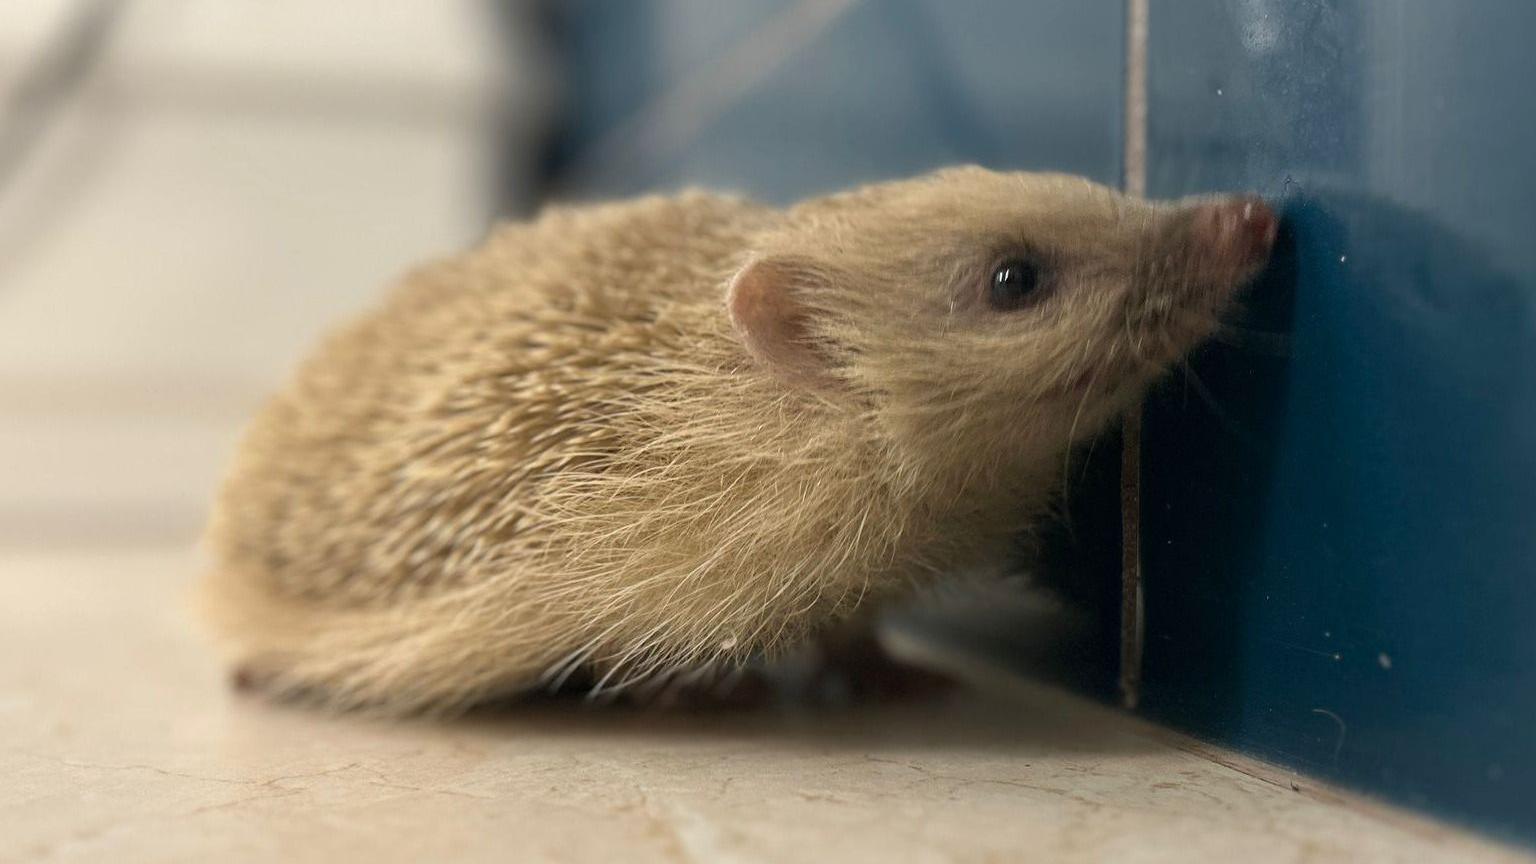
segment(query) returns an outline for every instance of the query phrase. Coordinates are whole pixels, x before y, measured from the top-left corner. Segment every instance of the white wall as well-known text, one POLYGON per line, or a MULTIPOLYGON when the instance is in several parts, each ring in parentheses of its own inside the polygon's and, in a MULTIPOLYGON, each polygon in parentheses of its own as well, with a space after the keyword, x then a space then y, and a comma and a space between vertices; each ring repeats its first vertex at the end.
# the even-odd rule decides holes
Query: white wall
MULTIPOLYGON (((471 244, 485 229, 498 139, 493 134, 493 110, 510 105, 534 122, 544 89, 534 44, 506 58, 495 23, 478 1, 374 3, 365 0, 140 0, 128 4, 103 60, 0 197, 0 544, 89 526, 81 535, 133 525, 180 533, 195 526, 236 424, 324 327, 360 307, 410 263, 471 244)), ((7 0, 0 8, 0 94, 12 92, 20 76, 76 6, 59 0, 7 0)))

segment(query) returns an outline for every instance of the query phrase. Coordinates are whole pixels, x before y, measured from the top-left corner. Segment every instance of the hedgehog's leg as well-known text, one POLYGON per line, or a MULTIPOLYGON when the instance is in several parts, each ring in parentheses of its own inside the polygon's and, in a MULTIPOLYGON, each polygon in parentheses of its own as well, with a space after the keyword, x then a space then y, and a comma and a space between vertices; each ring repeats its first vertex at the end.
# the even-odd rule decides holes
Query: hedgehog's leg
MULTIPOLYGON (((801 647, 771 662, 757 661, 737 668, 692 670, 615 694, 609 701, 661 709, 712 710, 751 710, 774 706, 825 707, 858 704, 915 701, 939 697, 953 689, 953 679, 897 660, 879 643, 874 616, 861 616, 824 631, 801 647)), ((584 682, 574 679, 568 684, 580 691, 584 682)))
POLYGON ((828 630, 814 640, 802 658, 792 658, 786 669, 800 689, 802 699, 818 704, 903 702, 935 698, 951 691, 956 683, 951 678, 898 660, 885 649, 878 636, 876 616, 867 615, 828 630))

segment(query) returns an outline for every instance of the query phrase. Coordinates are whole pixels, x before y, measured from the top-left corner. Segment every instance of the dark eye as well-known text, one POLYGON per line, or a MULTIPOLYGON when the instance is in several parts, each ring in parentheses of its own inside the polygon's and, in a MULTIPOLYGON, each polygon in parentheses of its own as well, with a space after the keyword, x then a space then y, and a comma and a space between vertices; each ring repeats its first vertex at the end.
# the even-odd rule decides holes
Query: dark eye
POLYGON ((1020 308, 1036 290, 1039 282, 1038 268, 1028 261, 1021 259, 1009 259, 997 266, 992 275, 989 293, 989 301, 992 307, 1000 311, 1008 311, 1020 308))

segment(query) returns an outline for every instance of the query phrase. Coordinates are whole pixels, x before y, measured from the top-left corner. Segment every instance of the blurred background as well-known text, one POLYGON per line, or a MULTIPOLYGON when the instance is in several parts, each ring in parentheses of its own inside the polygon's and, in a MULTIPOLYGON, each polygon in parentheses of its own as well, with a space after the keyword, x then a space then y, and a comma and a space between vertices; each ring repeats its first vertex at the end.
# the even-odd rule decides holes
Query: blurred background
MULTIPOLYGON (((1287 217, 1280 254, 1228 340, 1203 351, 1150 402, 1143 452, 1144 715, 1218 743, 1512 837, 1536 838, 1536 590, 1536 159, 1536 108, 1523 90, 1536 68, 1527 44, 1536 9, 1521 1, 1208 0, 1152 6, 1145 33, 1127 25, 1136 2, 887 0, 371 3, 360 0, 6 0, 0 19, 0 575, 7 551, 193 544, 219 472, 242 422, 323 329, 366 305, 409 264, 473 244, 496 219, 526 216, 547 200, 601 198, 700 183, 779 201, 957 162, 1073 172, 1161 197, 1243 188, 1274 199, 1287 217)), ((1088 623, 1073 636, 1070 685, 1108 700, 1118 668, 1119 442, 1106 441, 1081 465, 1071 511, 1038 578, 1072 599, 1088 623)), ((1037 674, 1042 643, 1002 638, 970 648, 1037 674)))
POLYGON ((13 0, 0 9, 0 83, 5 96, 0 147, 0 478, 0 543, 31 542, 45 535, 192 537, 228 439, 201 434, 213 423, 239 421, 321 330, 366 303, 409 264, 473 244, 494 218, 527 215, 544 199, 616 196, 696 182, 777 201, 960 161, 1056 167, 1119 182, 1120 8, 1105 2, 1086 15, 1068 0, 1033 4, 971 3, 952 11, 922 2, 851 2, 431 3, 183 2, 179 0, 13 0))
POLYGON ((474 242, 502 202, 496 179, 539 131, 551 103, 541 45, 525 32, 531 50, 509 51, 516 28, 499 29, 480 3, 402 4, 388 12, 371 4, 123 2, 17 1, 0 8, 0 81, 7 95, 0 139, 0 449, 0 544, 193 539, 234 429, 324 327, 368 301, 408 263, 474 242), (519 129, 498 125, 509 111, 528 118, 519 129))

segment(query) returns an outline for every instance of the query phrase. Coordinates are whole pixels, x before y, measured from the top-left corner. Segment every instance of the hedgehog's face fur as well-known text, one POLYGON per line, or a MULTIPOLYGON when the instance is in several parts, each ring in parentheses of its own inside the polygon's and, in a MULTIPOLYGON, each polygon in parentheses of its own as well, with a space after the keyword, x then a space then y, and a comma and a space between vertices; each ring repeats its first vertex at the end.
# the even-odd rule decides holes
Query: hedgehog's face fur
POLYGON ((1275 216, 1255 198, 1230 198, 1161 205, 1134 199, 1077 177, 960 168, 811 201, 791 210, 788 225, 760 238, 752 260, 736 275, 729 296, 733 322, 753 356, 787 383, 868 408, 875 431, 915 458, 991 466, 1016 459, 1037 460, 1093 433, 1137 398, 1155 377, 1210 334, 1235 291, 1266 263, 1275 235, 1275 216))

